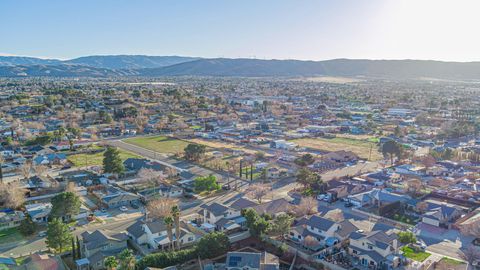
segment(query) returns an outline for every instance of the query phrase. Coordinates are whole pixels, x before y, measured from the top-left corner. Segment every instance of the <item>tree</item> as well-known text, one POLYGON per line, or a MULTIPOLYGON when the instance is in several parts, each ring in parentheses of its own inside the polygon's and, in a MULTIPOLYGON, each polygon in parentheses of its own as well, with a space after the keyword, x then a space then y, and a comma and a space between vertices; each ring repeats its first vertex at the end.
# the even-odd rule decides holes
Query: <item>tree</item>
POLYGON ((173 234, 173 227, 174 221, 172 217, 171 216, 168 216, 164 217, 164 222, 166 226, 167 230, 167 234, 171 245, 171 248, 174 249, 173 234))
POLYGON ((135 264, 136 262, 135 257, 130 249, 125 249, 118 255, 119 261, 119 270, 135 270, 135 264))
POLYGON ((7 208, 10 208, 15 209, 23 205, 25 201, 25 196, 26 190, 22 187, 21 187, 19 181, 14 181, 16 182, 6 183, 0 183, 0 205, 2 205, 7 208))
POLYGON ((206 150, 206 147, 207 146, 198 144, 190 143, 184 149, 185 158, 188 160, 197 161, 205 154, 206 150))
POLYGON ((314 163, 315 159, 311 154, 308 153, 296 159, 295 160, 294 162, 298 165, 303 167, 305 166, 312 165, 310 164, 314 163))
POLYGON ((283 240, 283 236, 289 232, 291 226, 294 219, 294 218, 287 214, 281 214, 277 216, 276 216, 273 222, 272 227, 269 233, 273 235, 281 236, 283 240))
POLYGON ((149 201, 146 208, 147 208, 147 213, 153 218, 163 218, 169 215, 170 215, 171 209, 178 203, 176 199, 170 198, 160 198, 153 200, 149 201))
POLYGON ((154 187, 158 186, 160 183, 165 182, 165 176, 162 171, 158 171, 148 168, 141 168, 137 174, 138 179, 139 177, 140 182, 144 182, 148 183, 154 187))
POLYGON ((422 163, 427 169, 432 167, 434 166, 436 162, 435 158, 431 155, 429 155, 425 156, 422 160, 422 163))
POLYGON ((253 184, 248 187, 245 194, 249 197, 258 201, 259 205, 260 204, 262 203, 262 199, 266 196, 271 189, 271 187, 267 185, 263 184, 253 184))
POLYGON ((217 257, 223 254, 230 249, 230 242, 228 237, 222 232, 213 232, 203 236, 199 241, 197 245, 197 251, 200 258, 204 259, 217 257))
POLYGON ((104 266, 105 266, 107 270, 114 270, 118 267, 118 263, 117 259, 113 256, 109 256, 104 259, 104 266))
POLYGON ((22 220, 19 227, 19 230, 22 235, 27 236, 31 235, 36 232, 37 225, 31 218, 31 216, 27 213, 25 217, 26 218, 22 220))
POLYGON ((118 149, 118 148, 108 146, 106 150, 103 155, 104 155, 103 162, 104 172, 106 173, 119 174, 123 173, 125 169, 122 161, 120 157, 120 153, 118 149))
POLYGON ((475 262, 480 260, 480 250, 477 248, 472 244, 470 244, 466 249, 462 251, 460 249, 458 252, 461 257, 471 265, 475 262))
POLYGON ((71 216, 78 214, 81 206, 81 202, 79 198, 75 193, 71 192, 64 192, 55 196, 51 199, 52 207, 50 214, 51 217, 55 218, 59 218, 63 219, 70 220, 71 216))
POLYGON ((220 189, 220 185, 217 182, 217 178, 213 175, 211 174, 207 176, 201 176, 196 178, 194 183, 195 191, 198 193, 204 191, 212 191, 220 189))
POLYGON ((75 241, 73 237, 71 239, 71 247, 72 259, 74 262, 77 258, 78 260, 76 252, 75 241))
POLYGON ((398 234, 398 238, 401 243, 406 244, 412 244, 417 242, 416 237, 412 232, 406 231, 404 232, 399 232, 398 234))
POLYGON ((312 197, 303 197, 300 201, 300 203, 295 207, 294 208, 295 216, 300 217, 317 213, 318 209, 318 203, 316 199, 312 197))
POLYGON ((180 210, 178 206, 179 205, 174 205, 171 209, 171 215, 173 218, 175 226, 176 247, 179 251, 180 247, 180 237, 181 233, 180 222, 180 210))
POLYGON ((312 236, 311 235, 307 235, 309 236, 306 236, 303 242, 303 245, 308 248, 316 248, 320 244, 319 241, 312 236))
POLYGON ((70 240, 72 236, 69 230, 68 225, 63 223, 60 219, 54 218, 48 223, 47 232, 46 243, 48 248, 53 249, 57 253, 62 252, 64 248, 68 245, 70 240))
POLYGON ((323 187, 323 182, 320 175, 316 173, 314 173, 308 169, 306 168, 300 168, 297 173, 296 177, 296 181, 304 186, 305 189, 315 189, 319 191, 322 191, 323 187))
POLYGON ((32 162, 31 160, 27 160, 21 165, 20 169, 21 175, 22 175, 24 179, 28 179, 30 176, 32 168, 32 162))
POLYGON ((271 224, 263 217, 259 215, 258 214, 254 209, 250 208, 243 210, 242 216, 243 215, 244 216, 251 235, 255 237, 258 237, 262 235, 268 233, 271 228, 271 224))
POLYGON ((44 176, 46 173, 48 169, 45 165, 36 165, 32 167, 34 168, 33 169, 35 173, 39 176, 44 176))
POLYGON ((420 213, 424 213, 428 208, 428 203, 424 201, 421 201, 416 204, 417 211, 418 210, 420 213))
POLYGON ((392 140, 389 140, 383 144, 381 149, 382 151, 382 153, 386 158, 389 157, 391 161, 392 166, 393 164, 393 159, 395 155, 398 158, 400 158, 401 154, 401 145, 396 142, 392 140))

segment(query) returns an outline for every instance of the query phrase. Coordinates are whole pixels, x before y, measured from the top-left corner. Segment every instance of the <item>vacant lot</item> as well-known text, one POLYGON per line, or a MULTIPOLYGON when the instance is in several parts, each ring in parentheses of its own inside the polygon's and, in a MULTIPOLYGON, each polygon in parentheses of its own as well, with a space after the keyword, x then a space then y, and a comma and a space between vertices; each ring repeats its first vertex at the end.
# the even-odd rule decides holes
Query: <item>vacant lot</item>
POLYGON ((219 141, 208 140, 196 138, 188 140, 194 143, 206 145, 208 147, 220 149, 224 148, 225 149, 240 150, 250 154, 253 154, 257 152, 257 151, 252 150, 244 148, 245 147, 238 146, 232 143, 225 142, 219 141))
POLYGON ((188 145, 188 142, 181 140, 176 139, 163 136, 154 136, 150 137, 140 137, 130 138, 123 141, 146 149, 147 149, 162 153, 171 153, 171 154, 183 152, 184 148, 188 145))
POLYGON ((306 147, 324 151, 341 151, 339 150, 351 151, 358 155, 360 158, 368 159, 370 155, 370 149, 371 151, 371 160, 378 160, 382 159, 382 155, 378 152, 378 148, 376 144, 366 140, 362 140, 347 138, 341 138, 337 137, 332 139, 324 138, 306 138, 291 140, 296 143, 302 147, 306 147))
MULTIPOLYGON (((90 166, 101 166, 103 163, 103 155, 104 151, 101 152, 100 152, 89 154, 85 153, 73 155, 68 156, 67 158, 73 165, 77 167, 90 166)), ((119 149, 120 153, 120 156, 122 160, 123 161, 129 158, 141 158, 141 157, 133 153, 129 152, 125 150, 119 149)))

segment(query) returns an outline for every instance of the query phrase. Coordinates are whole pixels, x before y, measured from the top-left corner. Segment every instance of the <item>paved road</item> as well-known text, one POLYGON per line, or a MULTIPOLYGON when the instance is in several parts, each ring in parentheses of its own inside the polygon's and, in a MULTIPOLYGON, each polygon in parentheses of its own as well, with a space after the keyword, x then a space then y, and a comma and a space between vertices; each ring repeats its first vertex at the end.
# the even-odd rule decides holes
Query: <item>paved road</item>
MULTIPOLYGON (((35 237, 34 239, 27 241, 17 242, 10 245, 0 245, 0 256, 17 257, 27 255, 39 251, 45 250, 47 249, 45 241, 45 238, 35 237)), ((96 223, 91 223, 87 225, 79 227, 74 231, 74 235, 79 235, 86 231, 93 231, 97 229, 100 229, 116 231, 125 231, 128 226, 132 225, 139 217, 139 215, 120 220, 113 220, 108 222, 104 224, 96 223)))

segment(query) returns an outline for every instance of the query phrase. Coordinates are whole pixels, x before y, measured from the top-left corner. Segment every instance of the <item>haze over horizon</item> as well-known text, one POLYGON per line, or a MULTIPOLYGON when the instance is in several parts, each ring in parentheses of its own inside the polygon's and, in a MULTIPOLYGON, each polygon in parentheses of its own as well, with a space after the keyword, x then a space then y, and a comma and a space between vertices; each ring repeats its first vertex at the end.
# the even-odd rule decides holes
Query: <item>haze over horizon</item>
POLYGON ((206 1, 116 1, 111 0, 99 1, 88 0, 79 2, 61 1, 17 1, 7 0, 0 2, 0 25, 9 26, 0 28, 0 36, 4 37, 0 45, 0 55, 13 55, 60 59, 68 59, 90 55, 174 55, 213 58, 221 57, 233 58, 323 60, 340 58, 359 59, 414 59, 469 62, 480 60, 480 37, 474 35, 476 26, 480 24, 480 17, 475 14, 480 8, 480 2, 472 0, 453 1, 433 0, 420 1, 408 0, 399 1, 387 0, 355 1, 320 1, 302 2, 287 0, 278 1, 268 0, 260 2, 251 0, 238 2, 210 0, 206 1))

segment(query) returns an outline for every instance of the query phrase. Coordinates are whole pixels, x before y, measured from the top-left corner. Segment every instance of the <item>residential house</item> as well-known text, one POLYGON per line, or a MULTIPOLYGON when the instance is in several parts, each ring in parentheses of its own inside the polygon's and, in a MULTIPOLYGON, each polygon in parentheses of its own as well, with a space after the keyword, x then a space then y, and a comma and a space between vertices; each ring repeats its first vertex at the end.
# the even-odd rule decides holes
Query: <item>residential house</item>
POLYGON ((241 210, 236 209, 215 202, 213 203, 201 205, 201 209, 198 213, 202 222, 202 228, 207 230, 214 229, 220 231, 230 231, 239 229, 244 228, 246 222, 245 218, 241 214, 241 210))
POLYGON ((109 208, 115 208, 123 206, 141 205, 141 198, 139 195, 129 192, 124 191, 120 191, 115 193, 106 195, 101 198, 101 202, 106 206, 109 208))
POLYGON ((307 248, 305 241, 306 237, 312 237, 318 242, 318 246, 316 247, 309 246, 308 248, 316 251, 320 249, 324 246, 332 246, 336 244, 341 240, 336 237, 336 233, 340 228, 340 224, 328 219, 315 215, 311 216, 311 217, 304 219, 299 222, 297 226, 291 228, 289 234, 289 238, 293 241, 298 242, 304 244, 307 248))
POLYGON ((4 210, 0 210, 0 231, 6 229, 17 227, 19 226, 21 222, 25 217, 24 213, 20 211, 16 211, 11 209, 2 209, 4 210))
POLYGON ((105 230, 97 230, 93 232, 86 231, 81 234, 81 249, 82 257, 87 259, 91 270, 104 269, 104 259, 109 256, 115 256, 123 250, 127 248, 128 235, 123 232, 116 232, 105 230))
MULTIPOLYGON (((176 241, 177 237, 175 234, 175 226, 173 226, 172 231, 173 236, 172 241, 168 238, 168 232, 167 227, 162 219, 154 219, 146 221, 143 219, 139 220, 132 225, 127 228, 127 233, 131 239, 133 239, 137 244, 142 245, 147 244, 150 248, 163 250, 171 248, 171 242, 176 241)), ((180 244, 182 247, 191 245, 198 240, 197 236, 189 230, 185 224, 181 221, 180 236, 180 244)))
POLYGON ((462 209, 459 207, 451 204, 440 202, 436 202, 426 201, 426 207, 425 211, 422 215, 422 222, 428 224, 439 227, 449 228, 450 224, 454 223, 462 214, 462 209))
POLYGON ((364 233, 360 232, 355 232, 350 235, 350 242, 348 250, 349 254, 358 260, 359 264, 363 265, 363 266, 375 269, 392 269, 398 266, 400 262, 399 248, 396 234, 388 234, 382 231, 373 231, 366 233, 364 233))

